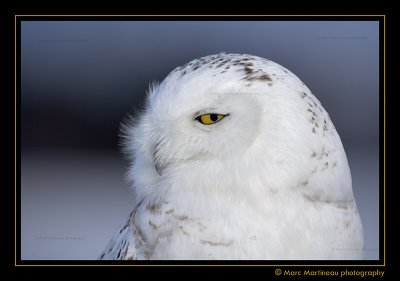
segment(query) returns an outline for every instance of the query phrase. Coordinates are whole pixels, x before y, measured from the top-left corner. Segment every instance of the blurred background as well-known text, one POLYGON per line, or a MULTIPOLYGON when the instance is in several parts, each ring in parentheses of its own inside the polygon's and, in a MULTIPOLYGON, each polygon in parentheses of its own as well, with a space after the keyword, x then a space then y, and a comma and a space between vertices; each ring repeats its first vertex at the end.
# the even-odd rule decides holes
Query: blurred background
POLYGON ((128 164, 119 151, 118 132, 121 119, 144 99, 149 82, 162 79, 177 66, 199 57, 221 52, 246 53, 268 58, 291 70, 307 85, 329 113, 342 139, 352 172, 354 192, 364 227, 366 259, 379 259, 379 77, 379 23, 371 21, 210 21, 206 22, 186 21, 22 21, 21 26, 21 70, 22 74, 21 113, 21 230, 21 258, 28 260, 44 259, 53 260, 96 259, 133 207, 131 194, 124 177, 128 164))

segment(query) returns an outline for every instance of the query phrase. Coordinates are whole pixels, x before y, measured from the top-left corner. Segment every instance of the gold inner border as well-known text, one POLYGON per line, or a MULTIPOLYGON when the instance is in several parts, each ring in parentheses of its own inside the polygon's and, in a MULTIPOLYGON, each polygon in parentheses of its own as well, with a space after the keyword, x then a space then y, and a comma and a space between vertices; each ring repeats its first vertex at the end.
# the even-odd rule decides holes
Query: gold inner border
POLYGON ((222 267, 311 267, 386 267, 386 175, 386 15, 373 14, 365 15, 277 15, 187 15, 99 15, 39 15, 19 14, 15 15, 14 28, 14 118, 14 197, 15 201, 14 220, 14 231, 15 236, 14 243, 14 266, 30 267, 51 266, 59 267, 66 266, 94 267, 99 266, 122 266, 155 267, 160 266, 164 267, 173 266, 194 266, 199 267, 203 266, 222 267), (251 264, 236 265, 234 264, 170 264, 75 264, 77 265, 69 264, 17 264, 17 220, 16 216, 17 210, 17 188, 16 183, 17 177, 16 173, 17 169, 17 161, 16 157, 17 147, 17 129, 16 125, 17 113, 17 106, 16 102, 17 90, 17 39, 17 18, 20 17, 133 17, 206 17, 212 17, 328 17, 361 17, 383 17, 383 98, 384 102, 383 107, 384 112, 383 117, 383 140, 384 138, 383 149, 384 153, 383 158, 383 183, 384 181, 383 199, 384 203, 383 210, 383 249, 378 249, 383 252, 383 264, 331 264, 333 265, 322 264, 251 264))

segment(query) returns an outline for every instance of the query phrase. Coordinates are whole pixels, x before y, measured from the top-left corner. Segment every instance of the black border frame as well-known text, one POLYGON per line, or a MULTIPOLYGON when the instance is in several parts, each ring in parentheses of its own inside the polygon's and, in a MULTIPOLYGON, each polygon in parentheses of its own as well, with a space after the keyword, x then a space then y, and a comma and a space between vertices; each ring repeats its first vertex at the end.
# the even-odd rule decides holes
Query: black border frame
POLYGON ((386 141, 386 38, 386 15, 381 15, 15 15, 15 53, 14 64, 15 68, 14 119, 14 155, 15 221, 15 237, 14 266, 252 266, 287 267, 291 270, 301 267, 312 270, 313 267, 329 270, 330 266, 339 267, 381 267, 386 265, 386 141), (239 20, 265 21, 274 20, 295 20, 320 21, 330 20, 379 21, 380 43, 379 64, 380 70, 379 74, 380 88, 379 102, 380 134, 379 139, 380 163, 379 167, 380 185, 380 221, 380 249, 379 260, 375 261, 214 261, 140 261, 120 261, 116 262, 110 261, 52 261, 48 260, 36 261, 21 261, 21 249, 20 240, 21 236, 20 221, 21 212, 20 173, 21 167, 20 162, 21 156, 20 147, 21 143, 20 126, 21 121, 19 113, 21 100, 20 93, 20 70, 21 60, 20 35, 21 21, 39 21, 43 20, 50 21, 66 20, 70 21, 79 20, 95 21, 100 20, 105 21, 120 20, 189 20, 193 21, 204 20, 220 20, 224 21, 239 20))

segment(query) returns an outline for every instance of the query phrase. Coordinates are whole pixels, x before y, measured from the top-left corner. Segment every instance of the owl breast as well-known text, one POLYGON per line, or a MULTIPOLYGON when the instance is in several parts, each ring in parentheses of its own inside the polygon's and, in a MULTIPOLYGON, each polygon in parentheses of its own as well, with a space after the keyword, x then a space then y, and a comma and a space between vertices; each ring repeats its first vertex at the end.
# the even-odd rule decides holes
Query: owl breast
POLYGON ((135 235, 140 235, 143 242, 139 245, 139 252, 144 254, 138 258, 162 260, 177 259, 265 259, 269 260, 284 259, 362 259, 362 242, 359 238, 362 233, 362 228, 354 201, 336 202, 311 201, 301 196, 286 195, 278 193, 270 193, 271 198, 263 204, 253 204, 244 200, 235 202, 223 200, 217 198, 211 199, 206 197, 203 203, 201 195, 196 195, 194 201, 187 197, 184 203, 178 198, 170 197, 156 203, 150 200, 144 200, 131 221, 137 230, 135 235), (208 207, 197 213, 195 207, 201 205, 208 207))

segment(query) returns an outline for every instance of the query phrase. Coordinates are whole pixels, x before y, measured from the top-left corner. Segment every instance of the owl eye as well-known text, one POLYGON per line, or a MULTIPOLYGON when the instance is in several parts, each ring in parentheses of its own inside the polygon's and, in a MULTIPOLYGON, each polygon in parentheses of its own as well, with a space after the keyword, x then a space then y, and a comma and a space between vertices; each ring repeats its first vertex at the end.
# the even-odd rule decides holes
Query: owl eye
POLYGON ((213 113, 208 113, 210 114, 205 114, 201 115, 196 118, 194 118, 202 124, 207 125, 209 125, 214 124, 220 121, 225 117, 228 115, 213 113))

